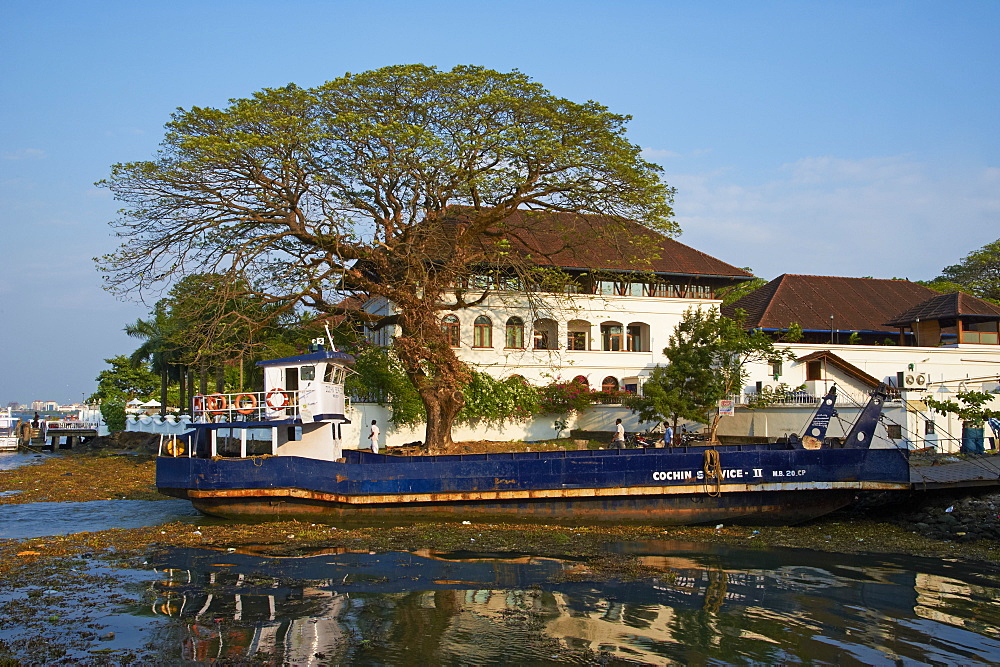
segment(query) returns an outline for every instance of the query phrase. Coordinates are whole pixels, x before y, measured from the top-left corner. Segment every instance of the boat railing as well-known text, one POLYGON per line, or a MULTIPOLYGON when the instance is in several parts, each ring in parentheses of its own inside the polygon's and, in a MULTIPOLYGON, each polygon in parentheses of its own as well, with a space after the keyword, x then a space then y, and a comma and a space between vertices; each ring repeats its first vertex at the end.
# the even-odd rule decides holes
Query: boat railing
POLYGON ((219 393, 195 396, 192 401, 192 411, 193 421, 198 423, 217 422, 237 422, 244 421, 253 422, 276 421, 300 418, 299 392, 295 390, 275 390, 254 392, 219 393))

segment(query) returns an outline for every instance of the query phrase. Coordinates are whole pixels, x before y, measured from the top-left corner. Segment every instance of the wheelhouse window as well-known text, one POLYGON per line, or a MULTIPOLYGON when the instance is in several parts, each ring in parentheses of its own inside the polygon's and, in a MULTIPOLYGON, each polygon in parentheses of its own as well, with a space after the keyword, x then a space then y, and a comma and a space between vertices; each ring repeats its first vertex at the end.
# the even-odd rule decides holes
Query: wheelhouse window
POLYGON ((441 327, 449 346, 455 348, 460 347, 460 324, 457 316, 451 314, 445 316, 442 320, 441 327))
POLYGON ((506 339, 505 348, 524 349, 524 322, 520 317, 514 316, 508 319, 506 323, 506 339))
POLYGON ((489 348, 493 346, 492 341, 492 324, 490 319, 485 316, 478 316, 474 323, 474 339, 473 346, 479 348, 489 348))

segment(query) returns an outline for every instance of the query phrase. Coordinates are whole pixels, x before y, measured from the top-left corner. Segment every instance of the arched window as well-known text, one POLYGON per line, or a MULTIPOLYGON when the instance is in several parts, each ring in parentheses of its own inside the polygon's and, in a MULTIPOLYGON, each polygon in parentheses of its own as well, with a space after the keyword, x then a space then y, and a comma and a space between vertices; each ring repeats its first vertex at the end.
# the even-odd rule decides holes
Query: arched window
POLYGON ((520 317, 514 316, 508 319, 506 325, 506 348, 524 349, 524 322, 520 317))
POLYGON ((456 348, 460 346, 460 325, 458 317, 452 314, 445 316, 442 320, 441 327, 449 346, 456 348))
POLYGON ((581 320, 571 320, 567 325, 567 350, 578 350, 583 351, 589 349, 589 337, 590 325, 587 321, 581 320))
POLYGON ((608 392, 617 391, 619 388, 619 383, 616 378, 612 376, 608 376, 603 380, 602 385, 602 391, 608 392))
POLYGON ((473 346, 479 348, 490 348, 493 346, 492 341, 492 324, 489 318, 481 315, 477 317, 474 323, 474 337, 473 346))
POLYGON ((649 329, 645 324, 639 323, 630 323, 626 328, 626 349, 629 351, 648 351, 648 335, 644 332, 649 329))
POLYGON ((586 377, 582 375, 577 375, 579 376, 574 377, 572 381, 574 383, 580 384, 586 387, 589 387, 589 382, 586 377))
POLYGON ((603 346, 603 350, 608 351, 621 351, 625 349, 624 340, 624 329, 622 325, 618 323, 601 324, 601 329, 603 346))
POLYGON ((558 324, 554 320, 546 318, 535 320, 533 330, 533 348, 537 350, 548 350, 557 349, 558 329, 558 324))

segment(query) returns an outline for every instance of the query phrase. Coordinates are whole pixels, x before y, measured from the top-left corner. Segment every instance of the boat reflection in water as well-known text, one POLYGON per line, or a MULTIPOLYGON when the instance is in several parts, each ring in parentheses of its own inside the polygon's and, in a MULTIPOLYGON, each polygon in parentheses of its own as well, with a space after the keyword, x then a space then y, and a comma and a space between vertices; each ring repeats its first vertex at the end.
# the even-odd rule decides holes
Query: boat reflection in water
POLYGON ((1000 579, 997 568, 906 557, 850 556, 804 551, 740 551, 676 542, 621 544, 617 552, 592 564, 527 556, 509 557, 472 554, 325 552, 302 558, 267 558, 246 554, 187 549, 162 554, 153 612, 177 621, 160 651, 166 660, 266 660, 302 664, 332 662, 570 663, 611 657, 643 663, 707 661, 819 661, 985 663, 1000 661, 1000 579), (591 568, 622 561, 632 563, 634 579, 607 581, 591 568))

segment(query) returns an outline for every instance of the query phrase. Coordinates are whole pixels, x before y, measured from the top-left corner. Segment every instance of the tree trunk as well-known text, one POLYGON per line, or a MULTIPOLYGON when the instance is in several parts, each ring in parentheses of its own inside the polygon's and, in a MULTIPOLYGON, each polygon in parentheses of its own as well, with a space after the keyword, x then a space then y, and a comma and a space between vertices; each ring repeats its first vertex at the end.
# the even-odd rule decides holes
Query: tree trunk
POLYGON ((393 338, 393 350, 403 365, 408 377, 420 396, 426 413, 425 443, 429 450, 443 450, 453 443, 451 429, 455 419, 466 402, 460 389, 469 376, 467 367, 459 360, 454 351, 444 338, 436 310, 424 308, 414 308, 401 317, 399 324, 402 334, 393 338))
POLYGON ((179 396, 179 414, 183 414, 187 413, 187 394, 186 390, 187 386, 186 379, 187 381, 187 372, 184 366, 180 366, 180 371, 178 374, 179 396))
POLYGON ((160 388, 161 392, 160 397, 160 414, 161 418, 166 417, 167 407, 168 375, 168 368, 165 363, 160 372, 160 388))
POLYGON ((709 436, 709 444, 717 444, 717 433, 719 422, 720 424, 721 416, 717 411, 712 420, 710 425, 709 436))
POLYGON ((459 389, 439 388, 426 390, 420 394, 424 404, 427 417, 425 431, 425 443, 430 451, 445 451, 453 442, 451 430, 455 419, 465 402, 464 397, 459 389))

